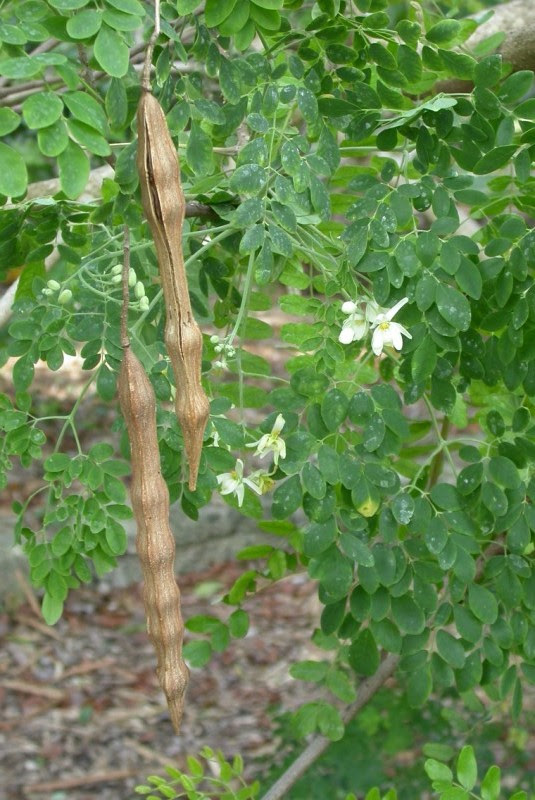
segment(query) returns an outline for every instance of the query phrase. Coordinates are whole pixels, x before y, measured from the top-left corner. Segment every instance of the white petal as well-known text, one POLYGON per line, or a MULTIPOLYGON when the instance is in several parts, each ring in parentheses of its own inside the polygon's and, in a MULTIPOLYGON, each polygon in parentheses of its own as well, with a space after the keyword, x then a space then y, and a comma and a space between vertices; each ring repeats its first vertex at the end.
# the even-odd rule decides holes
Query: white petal
POLYGON ((392 344, 396 350, 401 351, 403 344, 402 333, 399 325, 393 322, 390 327, 391 327, 391 340, 392 344))
POLYGON ((368 323, 364 320, 362 321, 355 321, 352 326, 353 330, 353 340, 356 341, 362 339, 366 335, 368 327, 368 323))
POLYGON ((272 429, 272 434, 277 434, 281 432, 285 424, 285 420, 282 414, 278 414, 272 429))
POLYGON ((243 462, 241 459, 237 459, 235 467, 235 471, 237 475, 238 479, 241 479, 243 475, 243 462))
POLYGON ((353 340, 353 330, 351 325, 346 325, 345 323, 339 335, 338 340, 343 344, 350 344, 353 340))
POLYGON ((406 328, 399 324, 398 325, 398 326, 400 330, 403 335, 410 339, 412 339, 412 336, 406 328))
POLYGON ((384 323, 389 321, 386 314, 381 312, 376 315, 372 323, 372 328, 375 328, 380 325, 384 323))
POLYGON ((341 311, 346 314, 351 314, 355 313, 358 309, 358 307, 356 303, 352 301, 347 301, 342 304, 341 311))
POLYGON ((241 507, 243 503, 244 495, 244 486, 242 482, 240 482, 237 486, 235 492, 238 502, 238 506, 241 507))
MULTIPOLYGON (((250 478, 244 478, 244 479, 243 483, 250 487, 253 491, 259 495, 263 494, 260 488, 257 483, 256 484, 254 480, 252 480, 253 476, 252 474, 250 478)), ((255 476, 258 473, 254 473, 255 476)))
POLYGON ((366 307, 366 318, 368 321, 373 323, 379 314, 381 313, 380 308, 375 301, 370 301, 366 307))
POLYGON ((241 485, 240 482, 233 478, 228 474, 224 481, 221 482, 220 492, 222 495, 234 493, 239 486, 241 485))
POLYGON ((375 328, 372 338, 372 349, 375 355, 379 356, 382 352, 384 344, 384 338, 382 329, 378 328, 375 328))
POLYGON ((407 304, 409 301, 408 297, 405 297, 397 303, 390 309, 386 312, 386 316, 388 320, 392 320, 393 318, 403 306, 407 304))

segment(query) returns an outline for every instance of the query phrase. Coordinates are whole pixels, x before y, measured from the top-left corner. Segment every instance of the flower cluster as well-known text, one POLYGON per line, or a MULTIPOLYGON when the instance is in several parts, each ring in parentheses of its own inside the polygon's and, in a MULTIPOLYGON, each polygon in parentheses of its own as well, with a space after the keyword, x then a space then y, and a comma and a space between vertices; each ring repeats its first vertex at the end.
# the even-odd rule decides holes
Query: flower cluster
MULTIPOLYGON (((243 473, 244 465, 242 459, 237 459, 234 470, 218 475, 217 480, 222 495, 232 494, 236 495, 240 508, 243 503, 245 486, 251 488, 256 494, 261 495, 271 490, 274 484, 270 474, 264 470, 258 470, 245 477, 243 473)), ((274 465, 278 465, 279 458, 285 458, 286 454, 285 441, 279 436, 285 424, 284 417, 280 413, 274 422, 271 432, 262 436, 258 441, 245 445, 256 448, 254 455, 261 457, 273 452, 274 465)))
POLYGON ((391 346, 400 351, 403 345, 403 337, 412 338, 411 334, 400 324, 392 321, 394 317, 403 306, 409 301, 406 296, 390 309, 384 309, 380 307, 373 301, 367 302, 364 311, 356 302, 348 301, 342 304, 342 312, 347 315, 339 335, 339 341, 343 344, 348 344, 362 339, 367 335, 368 330, 372 330, 371 348, 375 355, 380 356, 385 346, 391 346))
POLYGON ((51 296, 59 292, 57 300, 60 305, 64 305, 68 303, 73 297, 71 289, 61 289, 61 285, 55 280, 52 279, 47 282, 47 285, 42 291, 45 296, 51 296))
POLYGON ((210 341, 214 346, 214 351, 219 354, 221 354, 221 359, 214 362, 214 367, 222 369, 227 369, 227 358, 233 358, 235 355, 235 348, 225 340, 215 334, 210 337, 210 341))
POLYGON ((217 475, 217 481, 219 485, 221 495, 234 494, 237 498, 239 507, 243 505, 245 485, 251 488, 256 494, 261 495, 271 489, 273 482, 268 473, 262 470, 258 470, 245 477, 243 473, 244 465, 242 459, 237 459, 235 467, 231 472, 224 473, 217 475))
MULTIPOLYGON (((149 311, 149 298, 146 296, 144 284, 138 280, 137 275, 134 269, 130 268, 129 271, 128 283, 130 288, 133 288, 135 297, 139 302, 139 309, 142 311, 149 311)), ((112 283, 116 284, 120 284, 122 280, 122 265, 118 264, 112 268, 112 283)))

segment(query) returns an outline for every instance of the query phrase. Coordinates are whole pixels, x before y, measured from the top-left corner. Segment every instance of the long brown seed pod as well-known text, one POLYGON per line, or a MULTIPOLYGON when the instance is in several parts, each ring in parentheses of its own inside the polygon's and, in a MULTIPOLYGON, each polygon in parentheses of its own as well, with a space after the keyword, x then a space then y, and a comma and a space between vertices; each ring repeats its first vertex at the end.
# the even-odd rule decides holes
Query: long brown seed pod
POLYGON ((192 313, 182 251, 182 229, 186 205, 181 183, 178 159, 161 106, 153 95, 143 87, 137 113, 138 133, 137 163, 140 181, 143 208, 154 238, 157 254, 166 310, 165 342, 174 372, 176 387, 176 413, 182 429, 189 468, 189 489, 195 490, 202 448, 203 434, 209 414, 209 402, 201 383, 202 334, 192 313))
POLYGON ((121 410, 127 426, 131 447, 132 480, 131 485, 131 499, 137 526, 136 547, 141 565, 144 582, 143 593, 147 622, 147 629, 158 658, 157 675, 165 695, 174 729, 178 733, 183 713, 184 699, 189 673, 182 656, 184 626, 181 613, 180 594, 174 575, 175 543, 169 524, 169 492, 161 474, 156 422, 156 405, 154 391, 142 365, 130 348, 127 330, 129 252, 127 231, 125 233, 125 263, 123 271, 123 311, 121 321, 121 341, 123 348, 123 357, 118 382, 118 392, 121 410))

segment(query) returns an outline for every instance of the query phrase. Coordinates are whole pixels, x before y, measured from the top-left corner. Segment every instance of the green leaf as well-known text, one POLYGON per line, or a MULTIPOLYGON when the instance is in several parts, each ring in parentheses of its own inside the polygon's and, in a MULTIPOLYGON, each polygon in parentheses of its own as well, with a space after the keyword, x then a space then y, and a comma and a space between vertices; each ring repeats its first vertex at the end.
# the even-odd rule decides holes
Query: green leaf
POLYGON ((297 510, 301 503, 302 495, 301 482, 298 475, 294 475, 276 488, 273 495, 272 510, 273 517, 276 519, 284 519, 297 510))
POLYGON ((348 652, 348 656, 349 664, 356 673, 361 675, 370 676, 374 674, 379 666, 380 661, 380 657, 374 637, 370 629, 367 628, 360 632, 355 640, 351 645, 348 652))
POLYGON ((43 617, 46 623, 51 626, 55 624, 60 618, 63 612, 63 601, 58 598, 51 596, 47 591, 44 595, 41 606, 43 617))
POLYGON ((503 145, 493 149, 477 161, 473 168, 473 172, 477 175, 483 175, 494 171, 502 167, 508 163, 517 149, 517 145, 503 145))
POLYGON ((317 499, 322 499, 326 493, 326 483, 320 471, 314 465, 309 462, 306 462, 302 469, 301 476, 302 483, 304 490, 317 499))
POLYGON ((68 468, 70 464, 70 460, 68 456, 62 453, 56 453, 46 458, 43 465, 46 472, 61 472, 68 468))
POLYGON ((59 120, 51 126, 45 128, 41 128, 38 132, 38 145, 41 152, 48 157, 56 157, 65 150, 69 142, 69 138, 65 124, 63 120, 59 120))
POLYGON ((56 557, 60 557, 70 550, 74 537, 74 533, 72 529, 68 527, 65 527, 56 533, 50 545, 51 552, 56 557))
POLYGON ((237 0, 207 0, 205 7, 205 22, 208 27, 216 27, 228 17, 230 16, 236 4, 237 0))
POLYGON ((425 382, 433 372, 436 364, 437 355, 436 346, 431 336, 427 335, 413 353, 412 358, 412 376, 415 383, 425 382))
POLYGON ((228 623, 230 633, 233 638, 244 638, 248 632, 249 626, 249 615, 243 609, 237 609, 229 616, 228 623))
POLYGON ((384 421, 381 415, 375 412, 364 427, 363 436, 363 443, 365 448, 368 452, 372 452, 380 446, 385 436, 386 430, 384 421))
POLYGON ((49 4, 53 7, 60 11, 69 11, 76 10, 86 5, 90 0, 49 0, 49 4))
POLYGON ((91 127, 74 119, 68 119, 67 126, 71 137, 79 144, 87 150, 92 153, 99 156, 104 157, 111 155, 111 148, 107 140, 98 133, 91 127))
POLYGON ((321 733, 332 741, 337 741, 343 738, 345 727, 338 709, 326 703, 321 703, 318 715, 318 726, 321 733))
POLYGON ((92 127, 98 131, 104 136, 107 137, 107 122, 105 113, 100 103, 93 96, 81 91, 75 91, 62 95, 65 104, 73 116, 78 120, 92 127))
POLYGON ((433 686, 431 671, 427 664, 423 669, 413 672, 409 677, 406 688, 409 705, 413 708, 422 708, 427 701, 432 690, 433 686))
POLYGON ((444 630, 440 630, 437 634, 436 639, 437 650, 441 657, 454 669, 459 669, 463 667, 465 662, 465 652, 461 641, 444 630))
POLYGON ((197 640, 195 641, 189 642, 184 645, 183 654, 185 659, 192 668, 199 668, 204 666, 211 660, 212 650, 210 643, 204 640, 197 640))
POLYGON ((111 551, 115 555, 121 555, 125 553, 127 545, 127 540, 126 533, 122 525, 112 518, 109 518, 105 529, 106 542, 111 551))
POLYGON ((499 766, 491 766, 487 771, 481 783, 481 794, 482 800, 499 800, 501 785, 501 772, 499 766))
POLYGON ((333 431, 337 430, 345 419, 348 411, 349 401, 346 395, 338 389, 334 388, 329 391, 323 399, 321 406, 321 412, 324 423, 329 431, 333 431))
POLYGON ((176 0, 176 5, 179 15, 184 16, 190 13, 197 8, 200 4, 200 0, 176 0))
MULTIPOLYGON (((126 121, 128 110, 128 99, 125 87, 124 82, 116 78, 111 79, 105 98, 105 108, 111 127, 117 129, 122 128, 126 121)), ((87 123, 87 120, 81 120, 87 123)))
POLYGON ((104 11, 103 20, 109 27, 117 31, 133 31, 141 27, 143 21, 141 17, 123 13, 114 9, 108 9, 104 11))
POLYGON ((461 751, 458 758, 456 768, 458 780, 465 789, 470 790, 475 786, 477 779, 477 764, 472 746, 464 746, 461 751))
POLYGON ((229 186, 231 190, 244 195, 255 195, 263 191, 267 183, 267 178, 265 169, 257 164, 245 164, 235 170, 229 182, 229 186))
POLYGON ((88 181, 90 167, 88 158, 80 147, 72 141, 68 145, 58 157, 58 164, 61 187, 66 196, 70 199, 76 199, 84 189, 88 181))
POLYGON ((426 35, 427 40, 435 44, 444 44, 453 40, 459 33, 461 29, 461 24, 458 20, 450 19, 441 20, 430 28, 426 35))
POLYGON ((103 24, 96 38, 94 45, 94 55, 99 64, 106 73, 112 77, 121 78, 127 73, 129 65, 129 49, 122 37, 108 26, 103 24))
POLYGON ((263 28, 267 31, 278 31, 281 23, 281 16, 279 12, 275 10, 267 9, 261 7, 252 0, 250 7, 250 12, 252 19, 261 28, 263 28))
POLYGON ((116 9, 125 13, 143 17, 145 13, 143 5, 137 0, 106 0, 106 3, 116 9))
POLYGON ((25 193, 28 181, 28 177, 25 163, 23 157, 15 150, 2 142, 0 142, 0 194, 9 197, 17 197, 25 193))
POLYGON ((24 56, 26 57, 10 58, 6 59, 0 62, 0 75, 9 78, 22 80, 34 77, 44 68, 44 64, 34 57, 24 56))
POLYGON ((498 613, 498 605, 494 594, 484 587, 478 584, 472 584, 469 588, 468 600, 470 608, 474 615, 482 622, 486 624, 492 624, 497 621, 498 613))
POLYGON ((312 124, 318 119, 318 103, 314 94, 308 89, 304 87, 299 87, 297 91, 297 103, 303 117, 307 123, 312 124))
POLYGON ((14 131, 19 126, 21 119, 19 115, 10 108, 0 108, 0 136, 4 136, 14 131))
POLYGON ((440 314, 452 327, 459 331, 466 331, 470 325, 471 315, 470 304, 462 294, 452 287, 440 283, 436 290, 436 304, 440 314))
POLYGON ((425 627, 425 615, 421 609, 410 595, 405 595, 400 597, 393 597, 391 600, 392 614, 394 621, 400 630, 410 634, 416 635, 422 633, 425 627))
POLYGON ((214 170, 214 161, 211 138, 203 130, 197 121, 192 121, 191 128, 186 149, 186 161, 196 175, 211 175, 214 170))
POLYGON ((98 32, 101 26, 102 20, 102 12, 92 9, 85 9, 67 20, 66 28, 68 35, 75 39, 85 39, 90 38, 98 32))
POLYGON ((408 525, 413 516, 415 508, 414 499, 408 494, 404 493, 396 496, 392 504, 392 512, 397 522, 402 525, 408 525))
POLYGON ((327 550, 336 539, 337 531, 335 520, 332 517, 324 522, 313 523, 309 527, 305 529, 303 540, 303 550, 306 556, 314 557, 327 550))
POLYGON ((306 660, 290 665, 289 672, 293 678, 305 681, 316 682, 321 682, 325 677, 329 668, 328 662, 323 662, 310 660, 306 660))
POLYGON ((453 774, 450 768, 445 764, 431 758, 424 763, 425 772, 432 781, 440 781, 446 783, 451 783, 453 780, 453 774))
POLYGON ((490 459, 488 465, 489 475, 499 484, 508 489, 517 489, 520 484, 520 476, 517 468, 511 460, 503 456, 495 456, 490 459))

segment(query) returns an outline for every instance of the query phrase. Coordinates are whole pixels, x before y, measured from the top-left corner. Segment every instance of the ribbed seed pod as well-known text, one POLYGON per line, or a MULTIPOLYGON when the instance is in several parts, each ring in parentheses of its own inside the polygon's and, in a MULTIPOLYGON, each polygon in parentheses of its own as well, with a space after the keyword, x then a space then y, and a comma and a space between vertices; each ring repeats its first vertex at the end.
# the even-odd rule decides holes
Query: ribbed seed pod
POLYGON ((138 147, 137 160, 143 208, 154 238, 157 254, 166 310, 165 342, 173 368, 177 390, 176 399, 176 412, 183 434, 189 469, 189 489, 194 490, 196 485, 204 431, 209 414, 209 402, 201 383, 202 335, 191 310, 182 249, 182 229, 186 204, 181 184, 178 158, 160 104, 150 92, 143 89, 137 112, 138 134, 138 147))
POLYGON ((169 524, 169 492, 161 474, 156 422, 156 405, 154 391, 142 365, 126 344, 118 381, 118 392, 121 409, 127 426, 131 447, 132 478, 131 487, 131 499, 137 526, 136 546, 141 565, 144 582, 143 592, 148 632, 158 658, 157 672, 159 681, 166 697, 173 726, 177 733, 180 727, 189 672, 182 656, 182 646, 184 629, 180 604, 180 593, 174 575, 175 542, 169 524))

